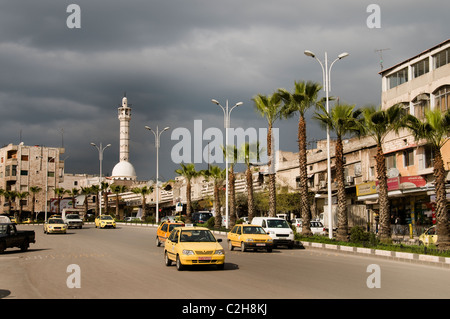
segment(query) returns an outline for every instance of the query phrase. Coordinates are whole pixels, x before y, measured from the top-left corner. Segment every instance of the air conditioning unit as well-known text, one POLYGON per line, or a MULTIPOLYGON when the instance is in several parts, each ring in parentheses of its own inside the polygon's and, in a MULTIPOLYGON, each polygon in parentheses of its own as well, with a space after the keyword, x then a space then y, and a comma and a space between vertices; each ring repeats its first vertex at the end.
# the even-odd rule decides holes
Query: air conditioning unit
POLYGON ((352 185, 354 182, 354 176, 347 176, 346 179, 347 184, 348 184, 352 185))

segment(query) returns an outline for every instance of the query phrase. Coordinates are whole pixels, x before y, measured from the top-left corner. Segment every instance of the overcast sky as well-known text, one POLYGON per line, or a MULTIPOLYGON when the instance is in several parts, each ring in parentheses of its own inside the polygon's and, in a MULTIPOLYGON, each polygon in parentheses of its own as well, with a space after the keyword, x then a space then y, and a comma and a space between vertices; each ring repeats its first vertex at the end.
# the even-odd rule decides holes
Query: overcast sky
MULTIPOLYGON (((224 106, 228 98, 230 107, 239 101, 244 103, 231 113, 231 127, 267 128, 267 122, 256 113, 251 99, 258 93, 268 95, 280 88, 293 89, 294 81, 314 81, 322 83, 322 70, 318 62, 302 53, 307 49, 313 51, 322 62, 326 51, 330 62, 343 52, 349 52, 349 56, 334 65, 331 74, 331 95, 339 97, 341 103, 379 105, 381 97, 380 53, 375 50, 385 49, 382 56, 384 69, 394 65, 448 39, 450 5, 448 0, 415 1, 293 0, 220 0, 121 0, 42 0, 36 1, 14 0, 0 0, 0 103, 1 113, 0 138, 2 145, 23 142, 27 145, 61 146, 64 142, 67 173, 99 174, 98 152, 90 143, 113 144, 104 151, 103 172, 108 176, 119 159, 119 125, 117 110, 125 91, 132 108, 130 136, 130 162, 134 165, 139 181, 156 177, 156 155, 154 134, 144 129, 145 124, 153 128, 170 126, 171 130, 162 134, 160 153, 160 179, 167 180, 176 177, 174 170, 180 166, 171 159, 172 148, 179 142, 171 139, 171 131, 182 126, 193 132, 194 120, 202 120, 203 130, 212 127, 223 129, 223 111, 210 100, 215 98, 224 106), (74 2, 81 9, 80 28, 69 28, 67 7, 74 2), (374 12, 366 12, 372 2, 380 7, 380 28, 369 28, 367 20, 374 12)), ((279 129, 281 150, 297 152, 297 118, 275 122, 279 129)), ((314 121, 307 121, 308 140, 323 139, 327 135, 314 121)), ((207 167, 204 163, 196 165, 198 169, 207 167)))

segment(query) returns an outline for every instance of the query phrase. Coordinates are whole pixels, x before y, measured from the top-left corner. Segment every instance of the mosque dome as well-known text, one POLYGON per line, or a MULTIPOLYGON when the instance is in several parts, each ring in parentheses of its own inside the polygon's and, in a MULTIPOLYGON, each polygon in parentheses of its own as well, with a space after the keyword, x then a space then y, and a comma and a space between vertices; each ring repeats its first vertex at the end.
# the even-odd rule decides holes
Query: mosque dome
POLYGON ((136 173, 134 168, 132 164, 127 161, 120 161, 120 162, 116 164, 112 171, 112 174, 111 179, 130 180, 135 180, 136 178, 136 173))

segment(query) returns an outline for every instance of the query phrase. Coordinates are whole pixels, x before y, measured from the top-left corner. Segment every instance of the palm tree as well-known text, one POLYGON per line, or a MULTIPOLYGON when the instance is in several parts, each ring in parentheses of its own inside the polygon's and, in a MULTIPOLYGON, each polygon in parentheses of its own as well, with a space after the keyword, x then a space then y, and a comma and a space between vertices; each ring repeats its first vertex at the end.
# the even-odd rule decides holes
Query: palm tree
POLYGON ((190 211, 192 210, 191 205, 191 180, 196 177, 200 175, 200 172, 195 170, 195 165, 192 163, 185 165, 182 163, 180 163, 181 168, 175 170, 175 172, 186 179, 186 202, 187 206, 186 219, 186 223, 192 223, 191 216, 192 212, 190 211))
POLYGON ((72 200, 72 204, 73 208, 76 208, 76 197, 79 195, 80 191, 80 190, 76 188, 72 188, 71 190, 67 190, 66 192, 70 197, 71 195, 72 200))
POLYGON ((222 220, 221 209, 220 201, 219 190, 222 185, 225 178, 225 174, 226 172, 224 168, 223 171, 220 167, 216 166, 212 166, 207 170, 203 170, 199 172, 208 180, 212 177, 214 184, 214 203, 215 219, 215 223, 214 228, 220 228, 222 224, 222 220))
POLYGON ((222 147, 223 152, 224 156, 228 156, 228 161, 230 165, 228 180, 229 188, 229 227, 231 230, 235 224, 237 217, 236 200, 235 183, 235 179, 234 166, 237 162, 238 158, 238 151, 236 145, 227 145, 227 147, 222 147))
POLYGON ((379 200, 379 211, 381 231, 379 233, 380 239, 383 241, 389 241, 391 237, 390 220, 387 179, 387 174, 385 158, 382 146, 385 138, 388 134, 393 132, 397 133, 400 127, 403 114, 402 106, 398 105, 394 105, 384 110, 371 106, 363 107, 363 120, 360 129, 363 136, 369 136, 373 138, 377 146, 376 163, 377 178, 379 182, 378 192, 379 200))
POLYGON ((85 208, 85 218, 87 217, 88 209, 88 197, 92 192, 91 188, 89 187, 81 187, 81 194, 85 196, 84 202, 85 208))
POLYGON ((253 99, 256 110, 261 116, 266 118, 268 124, 267 145, 268 166, 269 172, 269 216, 273 217, 276 216, 276 177, 273 159, 274 156, 272 148, 272 130, 274 122, 282 117, 282 101, 280 95, 276 93, 269 96, 267 96, 260 94, 256 95, 253 99))
POLYGON ((447 209, 446 191, 445 184, 446 175, 441 150, 443 146, 448 140, 448 134, 450 131, 450 111, 443 113, 438 109, 434 110, 427 110, 425 113, 425 119, 421 120, 412 115, 408 114, 405 120, 405 126, 412 134, 416 140, 424 139, 431 145, 434 162, 433 163, 434 168, 433 172, 435 179, 436 207, 436 220, 437 240, 436 245, 441 249, 450 249, 450 240, 449 217, 447 209))
POLYGON ((107 215, 108 211, 108 193, 107 191, 109 187, 109 183, 107 182, 101 182, 101 190, 105 207, 105 212, 107 215))
MULTIPOLYGON (((4 192, 4 195, 5 201, 8 201, 8 205, 9 209, 8 215, 11 216, 12 206, 12 202, 14 202, 17 193, 14 191, 12 190, 8 190, 4 192)), ((19 222, 19 218, 17 215, 17 210, 16 213, 14 215, 16 222, 19 222)))
POLYGON ((62 197, 65 192, 65 189, 63 188, 55 187, 54 190, 54 192, 57 197, 57 214, 61 214, 60 209, 60 202, 62 197))
POLYGON ((310 209, 308 191, 307 162, 307 150, 306 127, 306 113, 312 106, 317 107, 323 103, 323 99, 318 102, 318 95, 322 87, 320 84, 311 81, 303 82, 295 82, 294 91, 291 93, 284 89, 279 89, 278 93, 281 97, 284 103, 284 109, 282 113, 284 117, 289 118, 298 113, 299 117, 298 126, 298 135, 297 137, 299 153, 300 195, 301 193, 300 210, 303 220, 302 234, 306 236, 312 235, 310 227, 311 212, 310 209))
POLYGON ((100 190, 100 186, 98 185, 93 185, 89 188, 91 188, 91 193, 95 195, 95 216, 97 217, 99 214, 99 197, 98 195, 100 190))
POLYGON ((136 187, 130 190, 136 194, 140 194, 142 197, 142 206, 141 204, 142 210, 142 220, 146 221, 145 220, 146 216, 146 195, 151 194, 153 191, 153 187, 142 186, 144 187, 136 187))
POLYGON ((42 188, 38 186, 32 186, 30 187, 30 191, 32 194, 32 218, 33 220, 37 219, 37 216, 35 211, 36 195, 36 194, 42 190, 42 188))
POLYGON ((259 147, 259 142, 251 145, 247 142, 241 145, 241 149, 238 154, 239 161, 246 164, 247 203, 248 209, 248 220, 250 223, 255 216, 254 190, 253 189, 253 180, 251 168, 251 161, 255 160, 256 161, 260 161, 260 155, 263 150, 259 147))
POLYGON ((119 220, 122 220, 123 218, 124 217, 120 216, 119 203, 119 195, 127 191, 127 187, 125 185, 111 184, 110 187, 111 191, 116 194, 116 211, 115 218, 119 220))
POLYGON ((361 110, 355 110, 355 105, 342 104, 335 106, 329 114, 323 104, 319 107, 322 113, 316 113, 314 117, 316 119, 320 122, 323 127, 328 127, 336 133, 337 138, 335 148, 335 163, 337 186, 337 209, 338 223, 337 240, 344 241, 348 241, 349 237, 348 228, 347 201, 345 191, 345 187, 343 143, 342 141, 343 137, 349 134, 358 134, 359 132, 361 110))
POLYGON ((22 217, 23 203, 23 201, 21 201, 29 196, 29 192, 25 191, 26 192, 16 192, 16 198, 18 199, 19 203, 19 219, 23 218, 22 217))

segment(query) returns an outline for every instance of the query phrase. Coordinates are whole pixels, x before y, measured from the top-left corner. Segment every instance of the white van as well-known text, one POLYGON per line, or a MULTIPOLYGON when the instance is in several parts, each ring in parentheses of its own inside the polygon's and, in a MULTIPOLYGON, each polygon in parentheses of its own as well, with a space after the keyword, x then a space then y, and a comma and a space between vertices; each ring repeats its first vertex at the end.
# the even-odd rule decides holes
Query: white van
POLYGON ((262 227, 272 238, 274 242, 274 247, 281 245, 287 245, 291 250, 294 246, 295 241, 294 237, 294 233, 285 219, 277 217, 254 217, 251 222, 252 225, 257 225, 262 227))

